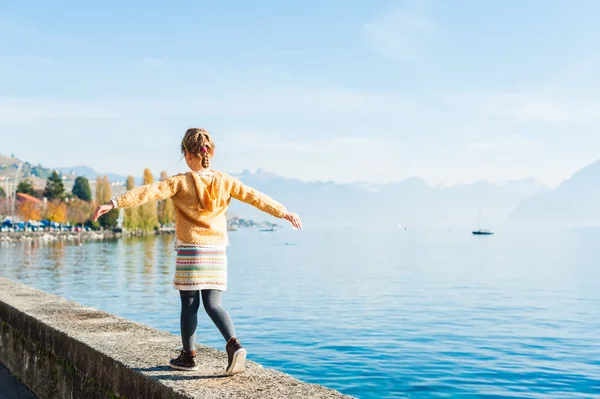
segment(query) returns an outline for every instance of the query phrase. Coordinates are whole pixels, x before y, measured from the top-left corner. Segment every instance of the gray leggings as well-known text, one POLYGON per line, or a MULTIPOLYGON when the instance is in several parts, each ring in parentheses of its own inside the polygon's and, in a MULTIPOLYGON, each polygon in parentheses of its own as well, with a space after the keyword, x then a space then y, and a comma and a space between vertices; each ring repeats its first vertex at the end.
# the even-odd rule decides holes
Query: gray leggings
MULTIPOLYGON (((197 323, 197 314, 200 304, 200 291, 180 291, 181 302, 182 306, 180 321, 182 341, 184 351, 190 351, 195 350, 195 343, 197 323)), ((221 291, 215 290, 202 290, 202 301, 204 305, 204 309, 217 327, 227 342, 235 336, 235 332, 232 320, 226 310, 221 306, 221 291)))

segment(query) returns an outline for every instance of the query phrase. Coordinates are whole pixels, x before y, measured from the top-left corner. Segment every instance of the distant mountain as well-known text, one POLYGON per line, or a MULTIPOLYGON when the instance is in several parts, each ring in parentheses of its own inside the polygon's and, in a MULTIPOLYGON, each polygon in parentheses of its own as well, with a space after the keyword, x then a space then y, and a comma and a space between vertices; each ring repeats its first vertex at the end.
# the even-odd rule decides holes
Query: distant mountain
POLYGON ((581 223, 600 222, 600 160, 580 170, 554 190, 543 192, 523 201, 510 215, 509 220, 520 221, 581 223))
POLYGON ((66 175, 73 175, 86 177, 90 180, 94 180, 100 176, 107 176, 110 181, 121 182, 126 181, 127 177, 125 176, 112 173, 105 173, 97 172, 93 169, 89 167, 85 166, 75 166, 73 167, 60 167, 55 169, 58 170, 62 173, 66 175))
MULTIPOLYGON (((107 173, 97 172, 93 169, 89 167, 85 166, 76 166, 72 167, 61 167, 56 169, 65 175, 70 176, 81 176, 85 177, 90 180, 94 180, 98 177, 107 176, 110 182, 124 182, 127 180, 127 176, 117 174, 113 173, 107 173)), ((134 179, 136 185, 143 185, 143 177, 135 177, 134 179)), ((154 179, 157 180, 160 178, 158 176, 154 176, 154 179)))
POLYGON ((352 183, 349 183, 348 186, 358 191, 369 192, 378 192, 380 188, 380 184, 371 183, 367 182, 356 182, 352 183))
MULTIPOLYGON (((471 184, 451 187, 432 187, 416 177, 389 184, 371 184, 367 183, 339 184, 332 182, 305 182, 295 179, 288 179, 260 170, 255 173, 245 171, 235 176, 251 186, 271 196, 284 204, 291 210, 300 213, 310 225, 365 226, 395 226, 399 223, 406 226, 425 225, 456 226, 461 225, 477 227, 479 209, 482 208, 483 222, 489 225, 505 220, 514 208, 525 199, 547 188, 532 179, 497 185, 482 181, 471 184)), ((231 212, 243 216, 254 218, 261 218, 260 212, 244 204, 232 201, 231 212)))

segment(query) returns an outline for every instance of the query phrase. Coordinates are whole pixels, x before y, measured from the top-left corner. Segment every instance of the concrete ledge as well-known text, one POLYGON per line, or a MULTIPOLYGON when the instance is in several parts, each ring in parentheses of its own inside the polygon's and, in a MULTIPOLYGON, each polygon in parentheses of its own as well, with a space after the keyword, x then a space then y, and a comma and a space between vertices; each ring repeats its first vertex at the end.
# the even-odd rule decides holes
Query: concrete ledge
POLYGON ((0 277, 0 361, 40 398, 125 398, 129 399, 212 398, 350 398, 335 391, 316 385, 301 382, 288 375, 248 362, 246 373, 226 379, 223 374, 227 359, 225 353, 206 347, 199 347, 200 370, 195 372, 180 372, 172 370, 167 366, 169 359, 175 355, 174 349, 180 345, 179 337, 69 301, 65 299, 0 277))

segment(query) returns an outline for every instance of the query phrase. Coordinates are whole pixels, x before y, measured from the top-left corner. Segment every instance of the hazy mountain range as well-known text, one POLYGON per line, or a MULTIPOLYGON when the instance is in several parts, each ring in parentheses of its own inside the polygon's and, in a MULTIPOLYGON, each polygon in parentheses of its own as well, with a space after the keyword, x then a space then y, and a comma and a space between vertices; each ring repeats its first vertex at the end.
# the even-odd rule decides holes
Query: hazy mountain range
POLYGON ((524 221, 580 224, 585 223, 600 223, 600 160, 580 170, 554 190, 539 193, 525 200, 510 214, 509 221, 524 221))
MULTIPOLYGON (((77 176, 81 176, 85 177, 90 180, 94 180, 100 176, 107 176, 110 181, 126 181, 127 176, 125 176, 113 173, 105 173, 97 172, 93 169, 89 167, 85 166, 76 166, 72 167, 60 167, 55 169, 66 175, 70 175, 73 174, 77 176)), ((140 178, 136 178, 136 184, 140 184, 143 180, 140 176, 140 178)))
MULTIPOLYGON (((477 227, 481 223, 484 228, 506 219, 519 203, 537 193, 547 190, 545 186, 532 179, 497 185, 482 181, 471 184, 451 187, 431 187, 418 178, 411 178, 394 183, 384 184, 359 183, 347 184, 339 184, 332 182, 305 182, 294 179, 287 179, 259 169, 255 174, 248 171, 235 175, 247 184, 270 195, 286 205, 289 209, 299 213, 307 223, 316 225, 361 226, 414 226, 418 225, 461 226, 477 227)), ((260 213, 247 205, 232 201, 231 212, 244 216, 259 217, 260 213)))
MULTIPOLYGON (((306 222, 315 225, 362 226, 415 226, 419 225, 462 226, 489 228, 502 221, 565 222, 581 223, 600 222, 600 160, 576 173, 553 191, 532 179, 510 182, 501 185, 480 181, 470 184, 447 187, 434 187, 417 178, 411 178, 388 184, 376 184, 365 182, 342 184, 331 182, 306 182, 296 179, 285 178, 261 169, 253 173, 247 170, 234 175, 246 183, 282 202, 290 209, 301 214, 306 222)), ((250 206, 232 201, 231 212, 248 218, 264 219, 268 217, 250 206)), ((66 168, 58 168, 65 173, 72 172, 93 179, 102 174, 86 166, 66 168)), ((123 181, 125 176, 108 173, 109 179, 123 181)), ((137 178, 138 185, 142 178, 137 178)))
MULTIPOLYGON (((376 184, 365 182, 346 184, 340 184, 333 182, 306 182, 296 179, 285 178, 263 170, 252 172, 246 170, 241 173, 233 175, 256 189, 264 192, 283 203, 290 209, 301 214, 304 220, 311 225, 364 226, 405 226, 428 225, 455 226, 460 225, 476 227, 491 227, 495 223, 505 220, 523 200, 548 189, 533 179, 529 179, 498 185, 482 181, 471 184, 448 187, 434 187, 415 177, 389 184, 376 184)), ((112 181, 122 181, 126 179, 124 175, 100 173, 86 166, 58 168, 63 173, 72 173, 94 179, 98 176, 107 175, 112 181)), ((258 219, 270 219, 267 215, 247 205, 233 200, 230 211, 240 216, 258 219)), ((141 178, 136 178, 137 184, 141 184, 141 178)))

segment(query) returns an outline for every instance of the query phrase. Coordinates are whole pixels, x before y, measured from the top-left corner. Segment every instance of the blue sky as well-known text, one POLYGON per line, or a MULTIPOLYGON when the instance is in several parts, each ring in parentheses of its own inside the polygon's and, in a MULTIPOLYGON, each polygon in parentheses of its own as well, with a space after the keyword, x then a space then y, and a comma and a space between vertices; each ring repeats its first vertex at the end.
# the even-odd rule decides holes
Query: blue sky
POLYGON ((417 175, 432 184, 466 183, 481 179, 500 182, 532 176, 554 187, 578 169, 600 158, 600 25, 600 2, 592 0, 403 1, 323 0, 283 1, 182 1, 176 2, 106 1, 91 5, 73 1, 27 2, 0 0, 0 153, 13 153, 23 159, 54 167, 86 164, 100 171, 140 175, 144 167, 175 173, 186 169, 178 152, 179 141, 188 126, 205 127, 212 133, 218 148, 214 166, 227 171, 263 168, 284 176, 315 180, 387 182, 417 175))

